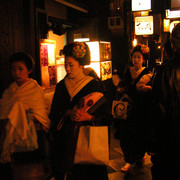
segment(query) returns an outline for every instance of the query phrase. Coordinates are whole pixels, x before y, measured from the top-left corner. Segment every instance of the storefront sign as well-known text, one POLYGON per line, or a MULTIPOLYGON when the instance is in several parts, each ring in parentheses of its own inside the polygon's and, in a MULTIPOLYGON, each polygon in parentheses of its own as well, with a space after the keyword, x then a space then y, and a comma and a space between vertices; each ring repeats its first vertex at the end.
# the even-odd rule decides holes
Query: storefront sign
POLYGON ((40 42, 40 59, 41 77, 41 84, 43 88, 44 89, 48 88, 53 87, 55 86, 57 82, 56 79, 56 62, 55 58, 56 46, 56 41, 54 40, 45 39, 41 39, 40 42))
POLYGON ((147 10, 151 10, 151 0, 132 0, 132 11, 140 11, 147 10))
POLYGON ((170 11, 169 9, 167 10, 166 11, 166 18, 179 18, 180 16, 180 10, 178 10, 170 11))
POLYGON ((164 19, 163 22, 164 32, 170 32, 170 19, 164 19))
POLYGON ((135 17, 135 35, 149 35, 153 34, 153 16, 142 16, 138 17, 135 17))

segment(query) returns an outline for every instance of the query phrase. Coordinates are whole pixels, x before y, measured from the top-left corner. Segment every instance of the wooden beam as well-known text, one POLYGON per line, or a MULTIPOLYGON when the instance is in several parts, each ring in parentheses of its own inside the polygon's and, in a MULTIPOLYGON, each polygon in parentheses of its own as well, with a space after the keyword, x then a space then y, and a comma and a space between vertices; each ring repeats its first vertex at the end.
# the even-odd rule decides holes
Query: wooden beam
POLYGON ((71 3, 67 1, 63 0, 55 0, 55 1, 67 6, 75 9, 85 13, 88 13, 88 10, 75 4, 76 3, 71 3))

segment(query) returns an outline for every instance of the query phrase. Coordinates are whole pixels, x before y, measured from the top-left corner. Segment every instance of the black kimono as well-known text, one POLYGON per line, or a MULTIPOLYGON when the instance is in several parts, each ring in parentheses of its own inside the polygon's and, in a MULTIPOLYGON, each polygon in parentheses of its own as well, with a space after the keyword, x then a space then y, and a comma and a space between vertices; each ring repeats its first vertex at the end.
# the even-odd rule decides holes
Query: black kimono
MULTIPOLYGON (((69 137, 71 136, 73 131, 74 125, 70 118, 66 118, 66 119, 60 131, 57 130, 57 126, 60 120, 64 115, 68 109, 73 109, 73 108, 80 100, 80 99, 89 94, 93 92, 102 92, 102 90, 100 84, 94 79, 93 79, 85 85, 73 98, 72 101, 69 94, 64 80, 61 81, 57 84, 51 108, 50 116, 49 116, 52 122, 52 126, 53 142, 52 144, 53 148, 53 167, 54 173, 56 180, 61 179, 67 169, 66 165, 65 165, 67 160, 73 151, 74 150, 72 146, 70 146, 74 143, 72 141, 69 137)), ((102 176, 107 176, 107 172, 106 174, 104 167, 103 172, 98 169, 93 167, 89 168, 89 166, 81 165, 77 166, 74 166, 72 170, 72 174, 71 178, 74 179, 94 179, 99 178, 97 174, 96 173, 98 172, 102 179, 107 179, 102 176)), ((103 125, 107 124, 107 114, 106 105, 104 104, 98 108, 93 114, 95 118, 95 122, 99 125, 103 125)), ((86 123, 90 124, 93 122, 87 122, 86 123)))
POLYGON ((148 113, 150 112, 149 109, 151 106, 151 93, 149 92, 139 92, 136 87, 136 84, 139 82, 143 75, 149 74, 149 71, 146 67, 138 76, 137 78, 133 80, 129 69, 126 70, 123 81, 119 86, 124 88, 124 92, 119 96, 126 94, 130 97, 131 101, 129 102, 129 106, 127 114, 127 119, 115 119, 116 126, 116 130, 115 137, 119 138, 120 140, 120 145, 124 154, 124 158, 126 162, 132 164, 136 162, 141 162, 145 154, 147 146, 146 145, 147 142, 149 137, 149 120, 148 113))

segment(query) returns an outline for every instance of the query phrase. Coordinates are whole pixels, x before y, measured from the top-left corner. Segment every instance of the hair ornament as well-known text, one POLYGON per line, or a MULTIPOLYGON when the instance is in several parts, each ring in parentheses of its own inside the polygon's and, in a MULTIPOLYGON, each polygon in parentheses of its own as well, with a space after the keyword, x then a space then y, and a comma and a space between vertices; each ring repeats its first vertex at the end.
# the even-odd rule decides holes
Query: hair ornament
POLYGON ((141 46, 141 50, 143 54, 145 54, 149 53, 150 50, 148 46, 144 44, 138 44, 141 46))
POLYGON ((72 52, 74 57, 79 58, 83 58, 85 56, 86 52, 86 48, 84 43, 80 42, 76 43, 74 43, 73 52, 72 52))

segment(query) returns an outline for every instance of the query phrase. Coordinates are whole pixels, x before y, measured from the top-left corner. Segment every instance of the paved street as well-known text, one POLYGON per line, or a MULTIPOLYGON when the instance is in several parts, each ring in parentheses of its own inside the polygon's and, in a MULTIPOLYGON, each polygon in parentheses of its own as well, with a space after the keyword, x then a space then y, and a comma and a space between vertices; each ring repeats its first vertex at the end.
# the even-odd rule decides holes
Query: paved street
POLYGON ((110 138, 111 136, 110 145, 110 161, 108 169, 108 174, 109 180, 152 180, 150 168, 152 164, 150 160, 150 156, 148 155, 146 155, 145 165, 144 167, 133 174, 126 174, 121 172, 120 170, 123 165, 125 165, 124 159, 123 158, 123 154, 119 144, 119 140, 116 140, 113 135, 114 135, 114 131, 112 127, 111 126, 110 138))
MULTIPOLYGON (((146 155, 145 165, 144 167, 133 174, 127 174, 123 173, 120 171, 121 167, 125 164, 123 157, 123 154, 120 147, 119 142, 119 141, 114 138, 114 131, 112 127, 111 126, 110 137, 110 159, 109 166, 107 166, 108 176, 109 180, 152 180, 150 169, 151 165, 150 156, 146 155)), ((20 164, 21 165, 15 164, 17 165, 13 168, 14 172, 14 180, 44 180, 44 175, 42 163, 34 162, 35 163, 27 164, 25 163, 24 165, 20 164)))

